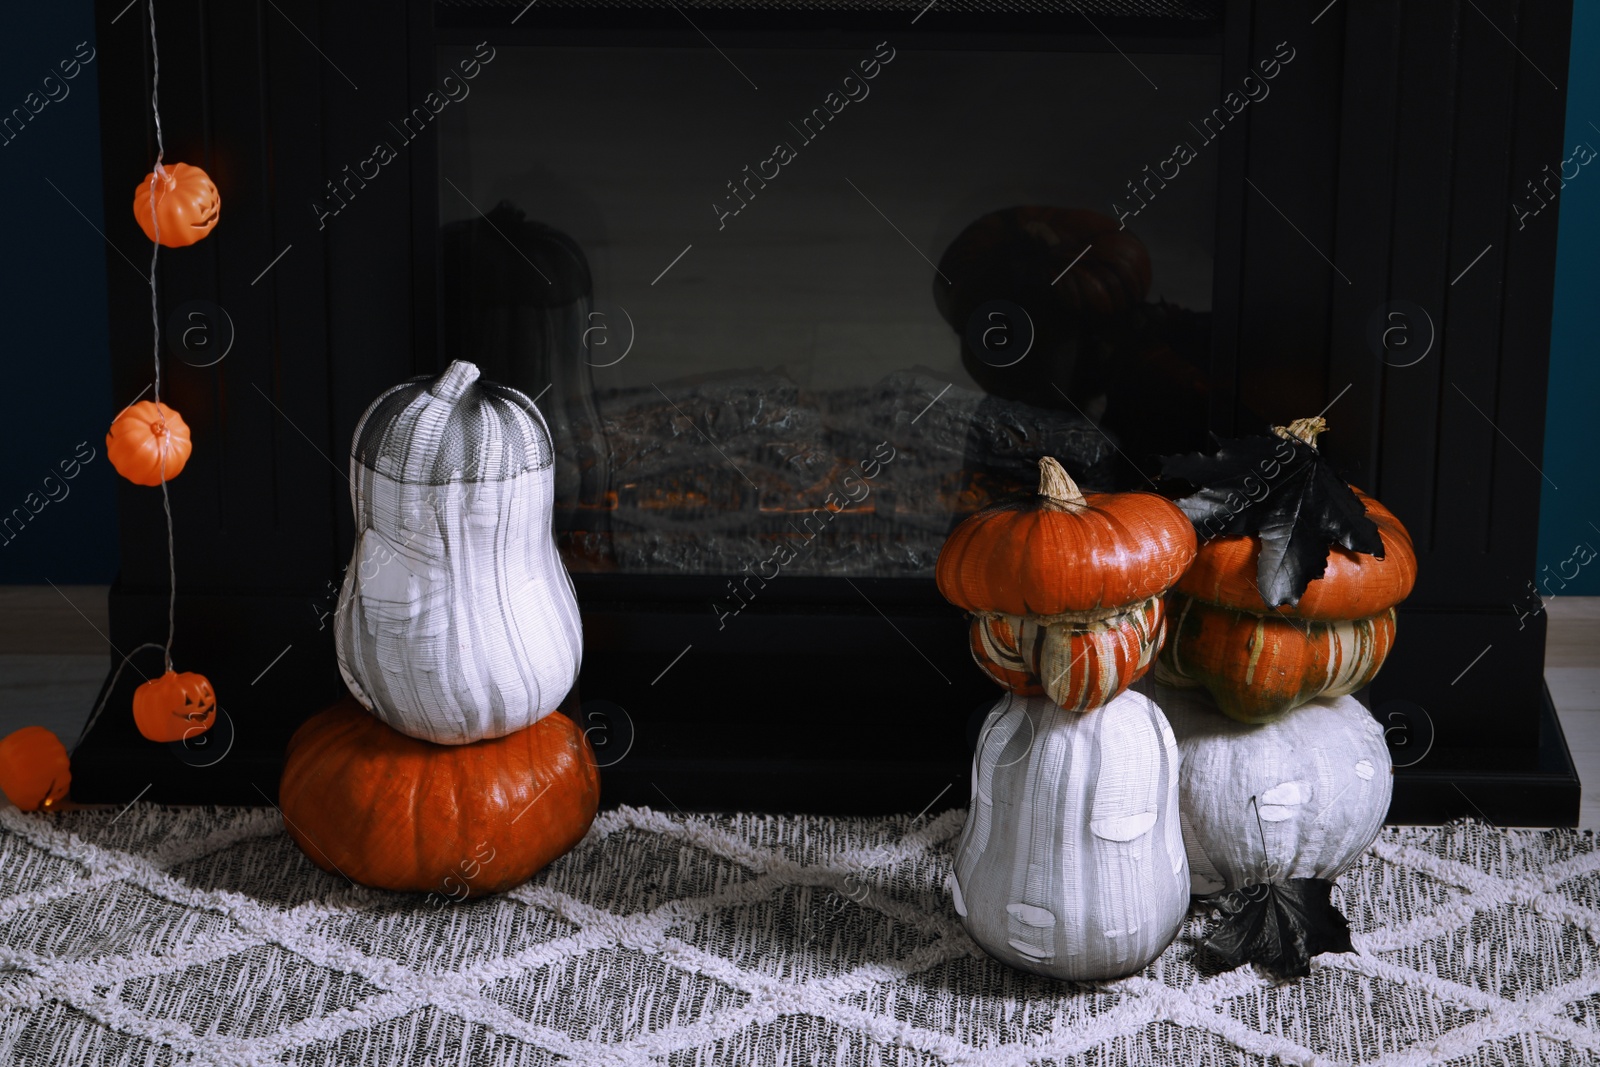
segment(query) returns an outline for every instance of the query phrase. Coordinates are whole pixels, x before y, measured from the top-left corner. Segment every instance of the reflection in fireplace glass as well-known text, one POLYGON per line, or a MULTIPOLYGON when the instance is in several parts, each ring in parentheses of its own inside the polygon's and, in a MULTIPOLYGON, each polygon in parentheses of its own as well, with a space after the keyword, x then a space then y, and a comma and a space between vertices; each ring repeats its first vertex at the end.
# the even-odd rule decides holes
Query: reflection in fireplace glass
MULTIPOLYGON (((841 49, 749 49, 740 56, 760 72, 761 93, 741 92, 694 49, 501 47, 466 98, 439 115, 442 357, 475 361, 485 375, 535 396, 557 442, 557 540, 572 571, 650 574, 928 576, 948 530, 978 507, 1036 486, 1038 458, 1054 455, 1087 490, 1146 488, 1160 455, 1200 445, 1206 416, 1216 149, 1203 144, 1178 177, 1137 203, 1131 181, 1186 133, 1185 111, 1206 112, 1218 92, 1215 55, 1138 55, 1165 92, 1132 92, 1118 55, 898 50, 887 62, 867 44, 861 54, 841 49), (877 75, 837 111, 820 107, 844 74, 875 55, 877 75)), ((444 47, 439 63, 450 67, 466 52, 444 47)))

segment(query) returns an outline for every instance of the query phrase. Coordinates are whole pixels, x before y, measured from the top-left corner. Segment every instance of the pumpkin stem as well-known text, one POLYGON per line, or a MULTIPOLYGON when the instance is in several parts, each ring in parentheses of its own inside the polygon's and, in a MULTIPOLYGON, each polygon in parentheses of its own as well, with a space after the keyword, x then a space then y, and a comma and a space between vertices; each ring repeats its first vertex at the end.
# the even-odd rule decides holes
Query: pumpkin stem
POLYGON ((1275 434, 1286 439, 1296 439, 1314 448, 1317 448, 1316 437, 1327 430, 1326 420, 1319 416, 1294 420, 1286 427, 1280 426, 1272 427, 1275 434))
POLYGON ((480 372, 478 367, 471 362, 456 360, 429 386, 429 391, 432 395, 448 402, 458 401, 469 386, 478 379, 480 372))
POLYGON ((1082 506, 1087 504, 1086 498, 1077 485, 1057 460, 1046 455, 1039 460, 1040 476, 1039 494, 1056 503, 1082 506))

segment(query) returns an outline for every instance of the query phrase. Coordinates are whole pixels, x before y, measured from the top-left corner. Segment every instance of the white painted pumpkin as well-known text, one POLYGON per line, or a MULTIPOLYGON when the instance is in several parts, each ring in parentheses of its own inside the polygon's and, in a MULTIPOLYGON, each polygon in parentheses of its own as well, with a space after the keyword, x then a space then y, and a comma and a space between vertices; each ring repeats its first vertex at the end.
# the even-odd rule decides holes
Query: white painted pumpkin
POLYGON ((1182 755, 1180 801, 1193 893, 1199 896, 1265 882, 1281 884, 1296 878, 1334 879, 1356 861, 1377 836, 1386 817, 1392 791, 1392 765, 1381 725, 1352 695, 1312 700, 1265 724, 1247 724, 1225 716, 1203 689, 1175 689, 1145 684, 1170 720, 1182 755))
POLYGON ((576 680, 582 650, 581 625, 573 587, 552 539, 554 460, 550 432, 533 402, 517 389, 479 380, 477 366, 457 360, 438 379, 418 378, 389 389, 371 404, 355 429, 350 468, 357 542, 342 588, 334 633, 341 674, 355 697, 385 723, 412 737, 450 745, 498 737, 528 726, 555 709, 576 680))
POLYGON ((1175 938, 1189 904, 1189 876, 1177 816, 1179 765, 1173 733, 1154 702, 1130 690, 1090 714, 1064 710, 1045 698, 1006 694, 989 713, 974 757, 972 799, 966 826, 956 852, 950 884, 955 907, 971 937, 991 955, 1017 968, 1062 979, 1095 980, 1127 976, 1145 967, 1175 938))

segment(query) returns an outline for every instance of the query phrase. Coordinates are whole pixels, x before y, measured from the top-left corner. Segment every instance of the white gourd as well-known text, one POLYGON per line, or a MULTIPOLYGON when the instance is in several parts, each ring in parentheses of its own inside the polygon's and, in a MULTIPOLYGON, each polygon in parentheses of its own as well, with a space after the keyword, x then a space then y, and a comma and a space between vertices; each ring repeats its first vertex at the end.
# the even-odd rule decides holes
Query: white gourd
POLYGON ((389 389, 371 404, 356 427, 349 466, 357 541, 343 584, 334 630, 340 673, 355 697, 375 715, 403 734, 437 743, 460 744, 515 732, 554 711, 576 680, 582 649, 581 626, 573 585, 558 555, 552 534, 554 459, 550 432, 533 401, 516 389, 479 380, 477 366, 457 360, 438 379, 418 378, 389 389))
POLYGON ((971 806, 949 880, 956 909, 971 937, 991 955, 1017 968, 1061 979, 1098 980, 1132 975, 1153 960, 1176 937, 1189 903, 1189 874, 1178 821, 1179 764, 1174 736, 1159 708, 1144 695, 1129 690, 1088 714, 1064 710, 1046 698, 1005 695, 989 713, 974 757, 971 806))
POLYGON ((1171 689, 1153 685, 1146 687, 1166 713, 1176 735, 1182 758, 1180 789, 1183 835, 1188 850, 1193 894, 1202 895, 1268 882, 1281 884, 1296 878, 1337 879, 1375 840, 1386 817, 1392 792, 1392 765, 1381 724, 1352 696, 1313 699, 1269 723, 1247 724, 1225 716, 1203 689, 1171 689))

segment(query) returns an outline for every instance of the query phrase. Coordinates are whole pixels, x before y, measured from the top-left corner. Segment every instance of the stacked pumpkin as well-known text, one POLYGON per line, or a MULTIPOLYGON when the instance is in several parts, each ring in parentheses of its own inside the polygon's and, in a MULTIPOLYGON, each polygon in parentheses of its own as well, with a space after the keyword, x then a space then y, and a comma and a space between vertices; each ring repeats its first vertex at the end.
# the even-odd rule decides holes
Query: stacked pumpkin
POLYGON ((1191 524, 1171 502, 1150 493, 1083 494, 1054 459, 1045 457, 1037 495, 996 505, 969 517, 951 534, 939 557, 935 576, 944 597, 971 613, 971 648, 977 664, 1008 692, 988 714, 974 759, 970 815, 955 857, 950 890, 967 931, 990 954, 1024 970, 1066 979, 1106 979, 1135 973, 1161 952, 1177 933, 1189 903, 1189 874, 1178 819, 1179 761, 1173 731, 1153 701, 1127 688, 1150 669, 1165 630, 1162 595, 1192 562, 1196 543, 1191 524))
POLYGON ((340 595, 335 634, 339 666, 352 696, 309 719, 290 739, 279 796, 288 831, 313 863, 368 885, 465 897, 510 888, 567 851, 587 832, 599 804, 597 761, 583 732, 556 708, 577 679, 582 636, 575 593, 553 542, 554 459, 550 432, 532 399, 510 387, 480 380, 476 366, 458 360, 436 379, 418 378, 391 388, 372 402, 355 429, 349 472, 358 538, 340 595))
POLYGON ((1191 567, 1168 597, 1173 626, 1154 673, 1161 686, 1146 686, 1170 717, 1182 756, 1181 806, 1193 891, 1224 916, 1207 944, 1229 963, 1255 962, 1280 977, 1304 975, 1317 952, 1351 950, 1348 925, 1331 901, 1332 882, 1376 839, 1392 793, 1392 766, 1380 724, 1350 693, 1372 681, 1393 645, 1396 605, 1411 592, 1417 559, 1405 528, 1384 506, 1340 480, 1316 446, 1326 423, 1316 417, 1273 429, 1273 434, 1222 442, 1216 454, 1169 458, 1162 472, 1198 487, 1176 502, 1205 538, 1191 567))
POLYGON ((1205 686, 1225 713, 1244 722, 1268 722, 1317 696, 1340 697, 1367 685, 1377 675, 1394 642, 1397 604, 1411 592, 1418 566, 1409 534, 1390 510, 1341 481, 1321 457, 1315 441, 1327 426, 1320 416, 1275 429, 1274 435, 1227 442, 1215 456, 1178 457, 1165 463, 1165 474, 1203 483, 1199 491, 1177 503, 1208 538, 1170 599, 1176 627, 1157 676, 1166 682, 1205 686))

